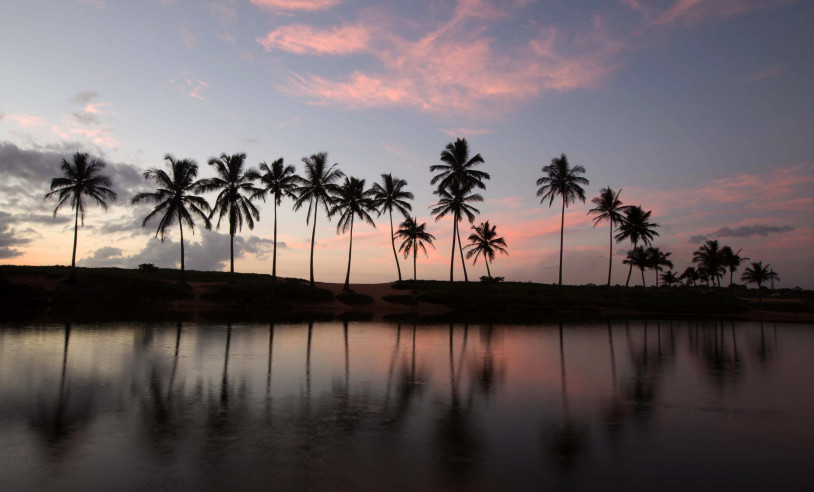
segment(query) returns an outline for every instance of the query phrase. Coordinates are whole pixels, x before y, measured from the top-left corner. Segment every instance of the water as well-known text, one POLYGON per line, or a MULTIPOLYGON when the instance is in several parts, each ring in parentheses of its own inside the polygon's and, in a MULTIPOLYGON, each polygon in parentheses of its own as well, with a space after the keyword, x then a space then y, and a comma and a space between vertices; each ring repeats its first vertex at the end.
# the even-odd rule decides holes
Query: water
POLYGON ((144 324, 20 326, 0 325, 0 490, 438 490, 643 489, 814 490, 814 330, 812 325, 677 321, 618 321, 521 326, 330 323, 270 325, 144 324))

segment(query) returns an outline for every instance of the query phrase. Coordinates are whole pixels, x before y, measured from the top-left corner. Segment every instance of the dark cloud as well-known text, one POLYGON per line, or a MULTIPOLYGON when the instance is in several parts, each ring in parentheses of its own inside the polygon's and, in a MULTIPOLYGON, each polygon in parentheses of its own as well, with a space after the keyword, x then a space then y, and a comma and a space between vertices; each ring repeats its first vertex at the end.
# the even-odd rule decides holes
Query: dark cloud
POLYGON ((78 104, 87 104, 99 97, 99 92, 88 90, 86 91, 82 91, 78 93, 71 98, 71 101, 78 104))
POLYGON ((751 225, 741 226, 734 229, 727 227, 723 227, 713 234, 722 237, 742 237, 759 236, 764 237, 771 233, 779 233, 791 231, 795 229, 790 226, 773 226, 765 224, 759 224, 755 225, 751 225))
POLYGON ((30 243, 31 239, 20 236, 10 225, 13 222, 11 214, 0 211, 0 259, 14 258, 24 253, 14 247, 21 246, 30 243))
POLYGON ((690 238, 688 242, 690 243, 697 244, 703 243, 707 240, 707 236, 703 235, 695 235, 690 238))
POLYGON ((84 111, 80 112, 76 112, 72 113, 72 115, 76 121, 82 124, 87 125, 94 125, 101 124, 101 121, 96 114, 84 111))

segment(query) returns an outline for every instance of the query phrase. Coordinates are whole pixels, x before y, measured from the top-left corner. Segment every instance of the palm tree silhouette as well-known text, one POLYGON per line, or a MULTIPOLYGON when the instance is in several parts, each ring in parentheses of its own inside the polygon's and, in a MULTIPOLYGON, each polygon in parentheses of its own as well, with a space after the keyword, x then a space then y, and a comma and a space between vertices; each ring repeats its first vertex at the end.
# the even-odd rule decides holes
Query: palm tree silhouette
POLYGON ((680 279, 682 279, 689 285, 695 286, 696 281, 698 281, 700 277, 699 273, 694 266, 688 266, 680 276, 680 279))
POLYGON ((286 197, 296 200, 297 196, 295 192, 301 179, 295 172, 295 167, 292 165, 284 165, 283 157, 272 162, 270 167, 265 162, 261 162, 259 166, 261 173, 259 179, 263 188, 255 194, 261 197, 265 200, 266 193, 273 196, 274 210, 274 228, 272 281, 276 281, 276 261, 277 239, 277 215, 276 211, 283 198, 286 197))
POLYGON ((604 221, 608 221, 610 226, 609 237, 609 259, 608 288, 611 284, 612 259, 613 251, 613 236, 614 224, 621 223, 624 219, 623 213, 630 206, 624 206, 619 198, 622 190, 614 192, 609 186, 600 190, 600 194, 592 199, 592 203, 596 205, 593 209, 589 210, 588 214, 595 214, 594 221, 594 228, 604 221))
POLYGON ((749 260, 750 258, 740 256, 741 248, 737 252, 733 252, 732 248, 728 246, 724 246, 721 251, 723 262, 723 266, 729 269, 730 275, 730 288, 733 284, 733 277, 734 273, 737 269, 745 260, 749 260))
POLYGON ((116 200, 117 194, 109 188, 112 184, 110 179, 101 173, 106 165, 102 160, 90 157, 88 153, 76 152, 73 157, 73 165, 63 158, 61 168, 63 176, 51 179, 50 192, 44 195, 44 200, 56 196, 58 201, 54 211, 54 216, 56 216, 60 208, 68 202, 75 211, 75 222, 72 258, 69 281, 73 282, 77 279, 75 263, 79 220, 84 225, 86 197, 91 198, 106 211, 108 203, 116 200))
POLYGON ((718 281, 718 285, 720 288, 720 276, 725 272, 724 261, 724 256, 717 240, 708 240, 700 248, 693 253, 693 262, 704 268, 713 281, 713 288, 716 280, 718 281))
POLYGON ((466 256, 467 259, 474 257, 473 264, 477 261, 478 257, 482 255, 486 264, 488 277, 491 278, 489 266, 489 262, 493 262, 495 257, 495 251, 508 256, 507 247, 504 237, 498 237, 495 230, 497 226, 490 226, 488 220, 477 226, 471 226, 475 232, 470 235, 468 239, 470 243, 467 247, 468 250, 466 256))
POLYGON ((564 232, 564 213, 566 206, 578 199, 585 203, 585 194, 582 185, 588 185, 589 181, 581 175, 586 172, 584 167, 580 165, 570 167, 566 155, 562 153, 559 158, 553 158, 550 165, 544 166, 541 171, 546 175, 537 180, 537 186, 541 186, 537 191, 537 196, 541 197, 541 204, 549 198, 549 208, 553 203, 554 199, 559 195, 562 199, 561 234, 559 264, 559 276, 558 285, 562 286, 562 263, 564 232))
POLYGON ((157 187, 155 192, 149 192, 139 193, 132 198, 131 205, 143 202, 153 202, 157 206, 143 219, 142 226, 146 226, 149 221, 155 217, 160 216, 156 237, 160 237, 163 243, 168 228, 177 220, 180 234, 181 258, 181 283, 185 283, 185 264, 183 228, 184 223, 194 232, 194 224, 193 215, 203 220, 206 228, 211 230, 211 223, 209 219, 211 208, 205 198, 196 195, 201 192, 202 180, 196 181, 198 166, 196 162, 190 159, 176 160, 171 154, 166 154, 164 158, 171 175, 161 169, 151 168, 143 174, 144 178, 153 182, 157 187))
MULTIPOLYGON (((431 211, 431 214, 436 216, 436 222, 448 214, 453 215, 453 237, 450 270, 450 282, 453 282, 453 274, 456 236, 459 238, 458 229, 458 222, 460 222, 465 214, 470 223, 474 221, 475 215, 479 210, 473 207, 470 203, 483 201, 483 197, 479 194, 470 194, 471 186, 463 187, 456 181, 452 181, 449 188, 439 188, 433 193, 439 195, 439 200, 431 211)), ((463 259, 463 253, 459 243, 459 247, 463 259)))
POLYGON ((405 180, 393 177, 391 173, 386 174, 381 174, 382 184, 374 183, 372 187, 374 205, 378 211, 378 216, 385 212, 389 214, 391 232, 390 237, 398 274, 399 282, 402 278, 398 258, 395 246, 392 214, 393 208, 402 213, 405 219, 409 219, 409 213, 412 209, 411 204, 406 201, 414 199, 414 194, 403 190, 407 183, 405 180))
POLYGON ((675 274, 671 269, 661 274, 661 279, 668 287, 672 287, 672 285, 680 282, 679 277, 675 275, 675 274))
POLYGON ((659 287, 659 275, 664 265, 672 269, 674 265, 672 261, 667 258, 672 254, 669 252, 662 252, 658 247, 650 247, 647 251, 649 258, 649 267, 654 269, 656 272, 656 287, 659 287))
POLYGON ((339 220, 337 226, 337 233, 350 230, 350 239, 347 272, 343 290, 349 290, 349 278, 351 262, 353 235, 353 227, 355 216, 375 227, 375 223, 369 214, 376 211, 372 197, 373 193, 371 189, 365 190, 365 180, 352 177, 346 177, 344 183, 337 187, 328 216, 339 214, 339 220))
POLYGON ((234 283, 234 236, 242 228, 244 220, 250 229, 254 229, 254 221, 259 219, 259 211, 251 202, 261 190, 254 186, 254 181, 261 176, 254 168, 244 169, 246 154, 242 153, 230 155, 224 153, 218 158, 211 158, 208 163, 216 169, 217 177, 201 180, 201 189, 206 192, 220 190, 209 218, 217 214, 219 219, 215 227, 220 228, 221 220, 228 214, 230 239, 230 282, 234 283))
MULTIPOLYGON (((440 159, 442 164, 430 165, 430 172, 439 172, 431 180, 431 184, 437 184, 436 194, 440 194, 441 190, 446 190, 454 195, 453 189, 463 193, 472 188, 485 189, 484 180, 490 179, 490 175, 484 171, 480 171, 474 168, 485 162, 479 153, 469 159, 469 150, 467 140, 458 138, 455 142, 449 143, 441 154, 440 159)), ((456 222, 453 227, 453 232, 457 237, 465 281, 469 281, 464 260, 460 232, 456 222)), ((454 256, 454 240, 453 242, 453 258, 454 256)))
POLYGON ((635 266, 640 269, 642 277, 642 286, 645 287, 644 270, 650 266, 650 256, 647 250, 642 246, 636 246, 633 250, 629 251, 626 257, 623 261, 624 264, 629 264, 631 269, 635 266))
POLYGON ((309 206, 306 224, 310 221, 312 211, 313 209, 313 225, 310 255, 310 286, 314 287, 314 272, 313 263, 316 221, 320 200, 327 215, 330 211, 329 207, 332 203, 332 195, 337 189, 336 181, 345 176, 343 172, 337 168, 338 164, 327 165, 327 153, 323 152, 302 158, 303 163, 305 164, 304 175, 296 189, 297 198, 294 205, 294 210, 298 210, 307 202, 309 206))
POLYGON ((433 242, 436 238, 431 234, 425 231, 426 222, 419 225, 416 218, 406 218, 400 225, 398 230, 394 235, 403 240, 398 251, 403 252, 405 260, 412 251, 414 262, 414 291, 417 291, 416 286, 417 281, 416 266, 417 253, 420 249, 426 256, 427 252, 425 245, 430 245, 434 250, 433 242))
POLYGON ((769 264, 764 266, 761 260, 757 262, 752 262, 750 266, 746 268, 741 277, 741 280, 747 283, 753 283, 757 284, 759 299, 760 302, 762 298, 761 286, 763 282, 776 280, 780 280, 779 276, 774 271, 769 264))
MULTIPOLYGON (((624 217, 622 221, 619 225, 618 232, 615 238, 618 243, 626 239, 630 240, 635 249, 640 241, 647 246, 651 244, 654 237, 660 235, 654 230, 660 225, 649 221, 652 211, 645 212, 641 206, 630 206, 624 210, 624 217)), ((622 262, 630 265, 629 271, 626 282, 626 288, 629 284, 633 264, 628 262, 622 262)))

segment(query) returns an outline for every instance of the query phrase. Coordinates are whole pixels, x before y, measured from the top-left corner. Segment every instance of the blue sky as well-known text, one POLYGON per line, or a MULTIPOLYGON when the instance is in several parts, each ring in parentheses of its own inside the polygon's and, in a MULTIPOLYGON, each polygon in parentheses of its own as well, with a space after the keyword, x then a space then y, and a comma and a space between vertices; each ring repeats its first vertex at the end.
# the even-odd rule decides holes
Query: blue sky
MULTIPOLYGON (((438 238, 437 251, 419 264, 419 277, 443 279, 448 268, 451 223, 428 216, 433 197, 429 169, 448 142, 463 136, 485 160, 484 170, 492 174, 478 221, 489 219, 508 240, 510 256, 497 259, 492 272, 514 280, 556 281, 560 208, 538 204, 535 184, 543 166, 562 153, 587 168, 589 200, 603 187, 623 188, 622 200, 654 211, 654 220, 662 225, 658 244, 682 271, 701 237, 714 238, 776 267, 786 285, 814 286, 814 138, 814 66, 809 58, 814 49, 814 3, 807 1, 698 0, 593 2, 497 1, 476 0, 396 3, 339 0, 165 1, 33 1, 4 5, 0 28, 0 161, 5 178, 0 197, 0 262, 24 264, 68 263, 72 225, 59 218, 46 221, 53 205, 40 200, 62 157, 82 149, 104 158, 120 177, 121 201, 107 213, 94 209, 80 234, 79 264, 132 266, 147 260, 169 267, 177 263, 177 237, 151 241, 153 227, 140 228, 147 208, 126 205, 134 192, 147 189, 137 173, 162 163, 164 153, 196 159, 204 177, 212 174, 205 161, 222 153, 246 152, 251 165, 281 157, 301 168, 301 157, 323 151, 348 174, 374 181, 385 171, 407 180, 415 195, 414 212, 438 238)), ((607 259, 607 232, 591 228, 586 206, 578 202, 566 213, 565 281, 602 283, 607 259)), ((355 230, 353 282, 389 281, 396 275, 384 216, 375 230, 366 225, 355 230)), ((294 213, 286 202, 280 211, 280 274, 303 277, 308 275, 308 231, 304 211, 294 213)), ((337 235, 331 222, 319 217, 317 280, 342 281, 347 253, 347 235, 337 235)), ((240 271, 270 272, 271 206, 266 203, 256 230, 247 231, 237 264, 240 271)), ((223 231, 193 235, 198 258, 188 251, 188 264, 202 268, 228 268, 228 241, 223 231)), ((616 257, 614 282, 625 282, 620 256, 616 257)), ((469 269, 479 277, 486 269, 480 264, 469 269)), ((614 246, 623 255, 627 244, 614 246)))

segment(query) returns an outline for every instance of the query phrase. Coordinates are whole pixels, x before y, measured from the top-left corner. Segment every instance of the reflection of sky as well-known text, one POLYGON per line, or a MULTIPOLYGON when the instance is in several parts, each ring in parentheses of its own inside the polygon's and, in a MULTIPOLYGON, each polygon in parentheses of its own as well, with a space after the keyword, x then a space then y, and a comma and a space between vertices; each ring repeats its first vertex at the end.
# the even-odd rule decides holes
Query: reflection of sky
POLYGON ((641 489, 666 479, 688 487, 728 480, 731 486, 762 487, 774 480, 792 488, 804 485, 811 462, 813 437, 807 424, 814 407, 812 395, 806 390, 814 340, 809 326, 747 323, 713 322, 616 322, 605 324, 564 324, 561 353, 559 326, 453 326, 451 358, 449 326, 419 326, 415 335, 416 384, 411 384, 413 327, 402 324, 399 339, 396 325, 349 323, 348 328, 348 378, 345 382, 345 338, 342 323, 316 323, 312 331, 310 377, 306 368, 308 325, 275 325, 271 383, 267 394, 269 326, 237 324, 231 328, 226 383, 223 387, 227 330, 223 325, 183 325, 175 362, 176 326, 171 324, 72 326, 63 381, 64 329, 60 326, 0 330, 0 455, 4 456, 0 484, 37 488, 50 481, 71 487, 88 480, 103 488, 117 477, 138 485, 166 479, 184 484, 219 483, 224 473, 241 475, 248 487, 266 473, 278 474, 282 484, 301 487, 303 482, 351 484, 352 475, 362 483, 418 484, 432 489, 442 483, 521 484, 567 480, 584 487, 608 482, 641 489), (491 384, 484 384, 483 374, 492 374, 491 384), (748 476, 736 472, 748 466, 748 476))
MULTIPOLYGON (((50 206, 39 201, 62 156, 83 149, 121 165, 116 177, 123 204, 142 186, 139 172, 160 164, 164 153, 196 159, 209 177, 208 157, 245 150, 251 165, 281 157, 301 167, 300 158, 323 150, 349 174, 373 181, 384 171, 405 179, 416 196, 414 211, 443 246, 450 241, 450 223, 433 223, 427 210, 433 199, 429 170, 446 143, 463 136, 487 160, 484 169, 492 174, 478 220, 490 220, 507 239, 511 256, 498 258, 493 272, 511 279, 552 282, 556 275, 558 208, 538 205, 533 184, 551 158, 563 152, 587 169, 589 199, 605 186, 623 190, 622 201, 649 209, 662 227, 658 244, 683 271, 700 237, 717 238, 753 259, 774 265, 786 285, 811 287, 814 234, 811 225, 814 150, 809 136, 813 111, 811 2, 635 0, 581 5, 550 1, 465 0, 382 5, 376 2, 257 0, 110 2, 101 0, 15 2, 5 8, 0 33, 0 60, 7 69, 0 83, 0 151, 4 182, 0 187, 0 261, 22 264, 67 264, 70 227, 49 218, 50 206)), ((81 265, 136 265, 147 261, 169 267, 177 263, 178 243, 147 241, 151 231, 140 228, 146 207, 116 206, 107 215, 92 209, 77 248, 81 265)), ((575 283, 602 283, 608 235, 592 229, 585 214, 589 207, 579 203, 566 216, 565 279, 575 283)), ((395 276, 384 219, 376 228, 358 227, 353 281, 389 281, 395 276)), ((309 248, 304 213, 293 213, 287 201, 280 212, 280 274, 305 277, 309 248)), ((315 262, 318 280, 341 281, 348 240, 321 216, 315 262)), ((237 246, 239 271, 270 272, 268 239, 272 236, 271 206, 266 203, 251 243, 237 246)), ((198 233, 190 238, 189 266, 225 268, 226 237, 198 233)), ((419 265, 419 276, 444 278, 447 248, 441 247, 419 265)), ((625 281, 619 257, 613 281, 625 281)))

